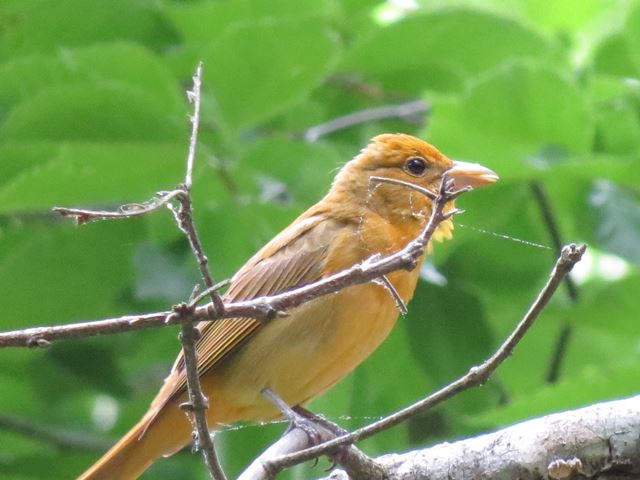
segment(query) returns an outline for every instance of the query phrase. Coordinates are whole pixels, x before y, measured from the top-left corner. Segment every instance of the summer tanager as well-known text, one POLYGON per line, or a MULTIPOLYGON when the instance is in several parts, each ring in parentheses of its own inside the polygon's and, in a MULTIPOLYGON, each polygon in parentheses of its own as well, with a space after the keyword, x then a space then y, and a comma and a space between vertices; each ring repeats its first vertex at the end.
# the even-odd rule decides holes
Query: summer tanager
MULTIPOLYGON (((437 189, 445 170, 458 187, 494 183, 498 178, 494 172, 480 165, 450 160, 433 146, 415 137, 402 134, 385 134, 376 137, 338 173, 327 195, 295 220, 254 255, 233 277, 224 301, 244 300, 292 289, 318 280, 352 266, 377 254, 385 255, 398 251, 421 232, 431 212, 432 201, 420 193, 401 185, 372 183, 371 176, 386 177, 412 183, 433 190, 437 189)), ((345 288, 338 293, 321 297, 292 309, 287 316, 264 323, 247 317, 200 323, 201 336, 196 346, 203 392, 209 397, 208 421, 211 428, 241 420, 265 420, 278 417, 281 411, 262 393, 267 387, 291 406, 302 405, 331 387, 359 364, 379 346, 395 324, 399 312, 395 300, 384 286, 372 282, 345 288)), ((190 442, 192 427, 179 405, 187 399, 183 356, 179 355, 171 372, 143 418, 110 450, 80 478, 85 479, 137 479, 157 458, 172 454, 190 442)), ((412 297, 419 275, 419 267, 411 271, 397 271, 386 275, 405 303, 412 297)), ((451 238, 452 222, 448 220, 440 224, 434 236, 436 240, 451 238)))

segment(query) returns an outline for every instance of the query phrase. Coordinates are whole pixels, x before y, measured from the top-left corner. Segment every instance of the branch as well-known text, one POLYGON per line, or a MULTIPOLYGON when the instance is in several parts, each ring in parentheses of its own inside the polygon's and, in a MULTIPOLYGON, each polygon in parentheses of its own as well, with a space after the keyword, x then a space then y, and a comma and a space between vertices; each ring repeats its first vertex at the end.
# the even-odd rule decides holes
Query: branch
MULTIPOLYGON (((203 457, 211 475, 216 480, 227 480, 217 457, 206 419, 206 411, 208 407, 208 399, 202 392, 199 375, 197 355, 195 344, 201 333, 188 318, 183 320, 180 336, 185 364, 189 401, 181 404, 181 408, 192 416, 194 447, 195 451, 202 450, 203 457)), ((184 313, 188 317, 188 311, 194 307, 183 304, 175 309, 176 315, 182 318, 184 313)))
MULTIPOLYGON (((607 402, 576 410, 554 414, 520 423, 496 432, 452 443, 443 443, 430 448, 399 454, 385 455, 374 459, 387 470, 388 480, 412 479, 423 480, 475 479, 479 480, 504 479, 537 480, 543 478, 554 480, 567 480, 578 478, 585 480, 618 480, 638 478, 640 471, 640 395, 628 399, 607 402)), ((344 471, 334 471, 326 480, 348 480, 349 476, 344 471)))
MULTIPOLYGON (((211 300, 212 309, 218 313, 224 312, 224 304, 214 284, 213 278, 208 268, 208 259, 203 250, 193 219, 191 192, 200 118, 202 63, 198 63, 193 79, 193 90, 187 92, 188 101, 194 104, 194 112, 190 119, 192 127, 187 156, 185 180, 172 191, 159 193, 157 197, 149 202, 122 207, 115 212, 63 208, 57 207, 53 210, 64 216, 74 217, 79 225, 91 220, 112 218, 119 219, 150 213, 165 205, 171 210, 179 228, 187 237, 192 250, 197 261, 200 272, 211 300), (173 205, 172 200, 178 201, 178 206, 173 205)), ((182 324, 180 337, 183 347, 189 401, 182 406, 191 413, 194 426, 194 450, 201 450, 210 473, 215 480, 226 480, 225 476, 217 457, 206 420, 206 412, 208 401, 201 390, 195 344, 199 333, 193 323, 196 319, 193 314, 196 302, 192 301, 189 305, 183 304, 176 306, 168 316, 162 315, 165 325, 173 319, 182 324)), ((33 337, 27 341, 29 346, 46 346, 50 341, 41 337, 33 337)), ((140 320, 128 318, 129 322, 140 320)))
MULTIPOLYGON (((268 471, 268 460, 278 456, 299 451, 312 445, 309 434, 300 428, 296 427, 288 431, 250 464, 240 475, 237 480, 267 480, 273 478, 277 472, 268 471)), ((373 460, 353 445, 349 445, 329 454, 334 462, 338 463, 348 472, 350 479, 385 480, 385 469, 380 466, 377 461, 373 460)), ((314 427, 320 441, 327 441, 336 437, 335 429, 314 420, 314 427)))
POLYGON ((566 275, 581 258, 586 249, 585 245, 579 246, 572 244, 564 247, 556 263, 548 281, 534 302, 516 328, 494 354, 479 366, 471 368, 468 373, 448 385, 425 398, 393 414, 353 432, 317 446, 294 453, 272 459, 265 468, 269 471, 278 472, 283 469, 317 457, 339 446, 353 443, 394 426, 413 416, 438 404, 471 387, 483 384, 504 360, 512 353, 514 348, 534 322, 555 292, 558 286, 566 275))
POLYGON ((326 135, 360 124, 367 123, 383 119, 394 118, 408 119, 429 111, 430 105, 425 101, 420 99, 398 104, 371 108, 351 113, 309 128, 303 134, 303 138, 308 142, 314 142, 326 135))
MULTIPOLYGON (((189 314, 195 309, 193 298, 189 305, 182 304, 172 309, 182 322, 180 338, 184 357, 189 401, 180 406, 193 416, 193 425, 194 451, 201 451, 211 477, 215 480, 227 480, 217 456, 206 418, 206 411, 208 407, 208 400, 201 389, 196 348, 196 342, 200 334, 189 314)), ((202 248, 193 219, 191 193, 192 181, 200 117, 202 63, 200 62, 193 77, 193 90, 187 92, 188 100, 194 104, 194 113, 190 118, 192 126, 187 159, 185 182, 176 189, 182 192, 177 198, 180 205, 177 209, 169 205, 179 228, 187 237, 199 267, 201 275, 211 298, 214 309, 219 312, 225 308, 217 289, 214 288, 214 280, 208 268, 208 260, 202 248)), ((197 291, 196 285, 192 297, 196 297, 197 291)))
MULTIPOLYGON (((556 251, 560 252, 562 245, 562 240, 559 228, 545 187, 543 183, 539 181, 533 181, 530 185, 534 197, 541 213, 544 222, 550 235, 556 251)), ((568 347, 569 342, 572 332, 571 324, 565 323, 562 327, 556 341, 547 373, 546 378, 547 382, 552 383, 557 381, 560 373, 561 365, 568 347)), ((571 276, 566 276, 565 281, 568 296, 572 303, 577 304, 579 297, 579 291, 577 286, 571 276)))
MULTIPOLYGON (((452 182, 445 176, 435 197, 432 213, 422 233, 396 253, 382 257, 378 255, 370 258, 359 264, 313 283, 276 295, 260 297, 250 300, 225 303, 222 309, 217 309, 210 304, 193 309, 185 318, 194 321, 212 321, 225 318, 241 318, 245 317, 268 321, 291 309, 318 297, 337 292, 351 285, 366 283, 396 270, 412 270, 417 264, 432 236, 440 223, 459 212, 459 210, 443 211, 447 204, 470 189, 450 190, 452 182)), ((60 326, 38 327, 0 333, 0 348, 9 347, 31 347, 46 346, 55 340, 82 337, 159 327, 182 322, 170 310, 140 315, 132 315, 91 322, 82 322, 60 326)))
POLYGON ((173 190, 168 192, 159 192, 156 197, 146 202, 128 204, 120 206, 116 211, 111 211, 58 207, 53 207, 53 211, 65 217, 70 217, 74 219, 79 226, 94 220, 111 219, 122 219, 145 215, 154 211, 163 206, 170 204, 170 202, 182 194, 182 190, 173 190))

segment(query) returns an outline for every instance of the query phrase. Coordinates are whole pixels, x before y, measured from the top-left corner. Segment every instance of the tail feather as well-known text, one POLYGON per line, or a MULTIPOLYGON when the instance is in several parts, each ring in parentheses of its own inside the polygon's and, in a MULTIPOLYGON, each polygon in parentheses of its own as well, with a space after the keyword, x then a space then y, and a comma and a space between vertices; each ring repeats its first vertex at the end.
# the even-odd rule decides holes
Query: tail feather
POLYGON ((101 458, 90 468, 77 478, 79 480, 136 480, 158 457, 170 455, 187 444, 191 439, 189 423, 179 408, 164 408, 158 416, 152 409, 123 437, 101 458))

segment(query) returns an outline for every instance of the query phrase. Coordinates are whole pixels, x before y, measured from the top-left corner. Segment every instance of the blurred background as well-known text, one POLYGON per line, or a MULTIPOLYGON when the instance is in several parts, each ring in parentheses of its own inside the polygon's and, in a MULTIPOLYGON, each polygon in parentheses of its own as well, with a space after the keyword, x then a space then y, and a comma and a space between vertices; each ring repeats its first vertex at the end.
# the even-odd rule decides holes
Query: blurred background
MULTIPOLYGON (((0 304, 0 328, 6 330, 160 310, 186 298, 199 276, 187 244, 167 211, 128 221, 90 223, 79 228, 50 214, 52 205, 110 208, 151 198, 157 191, 174 187, 183 177, 189 130, 186 95, 197 61, 204 61, 203 112, 194 194, 197 225, 217 280, 229 277, 254 251, 325 193, 336 170, 377 133, 408 132, 427 139, 452 158, 481 162, 500 174, 500 183, 463 196, 453 241, 436 245, 408 313, 377 353, 310 408, 351 429, 388 414, 454 379, 491 353, 516 324, 544 282, 556 256, 556 242, 588 242, 589 250, 568 288, 561 288, 534 328, 486 386, 465 393, 437 409, 362 443, 366 453, 397 452, 489 431, 526 418, 637 393, 640 382, 640 306, 640 2, 621 0, 322 1, 278 0, 173 1, 169 0, 3 0, 0 4, 0 304), (359 111, 368 121, 332 131, 332 120, 359 111), (381 112, 375 108, 392 105, 406 106, 381 112)), ((90 464, 145 411, 179 349, 174 327, 58 343, 44 350, 8 349, 0 351, 0 475, 4 479, 72 478, 90 464)), ((216 436, 224 464, 231 478, 285 429, 285 424, 249 424, 229 426, 216 436)), ((144 479, 206 479, 201 457, 184 452, 155 464, 144 479)), ((324 459, 317 468, 298 467, 282 478, 321 477, 324 459)))

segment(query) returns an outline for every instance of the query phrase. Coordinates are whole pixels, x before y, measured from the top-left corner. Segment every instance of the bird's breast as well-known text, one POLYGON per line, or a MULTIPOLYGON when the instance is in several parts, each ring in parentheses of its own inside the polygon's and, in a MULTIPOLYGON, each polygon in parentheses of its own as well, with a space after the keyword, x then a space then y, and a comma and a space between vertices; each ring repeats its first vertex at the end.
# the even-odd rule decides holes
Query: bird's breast
MULTIPOLYGON (((271 321, 234 354, 232 362, 224 362, 216 376, 216 390, 234 399, 234 411, 226 413, 221 421, 230 422, 241 418, 261 420, 278 416, 278 411, 259 392, 265 387, 270 387, 290 405, 305 403, 335 384, 364 360, 384 341, 396 322, 399 312, 394 300, 384 287, 373 283, 368 283, 349 287, 337 293, 314 300, 292 310, 288 316, 271 321)), ((408 301, 413 292, 417 278, 417 272, 402 272, 391 273, 388 277, 404 299, 408 301)))

